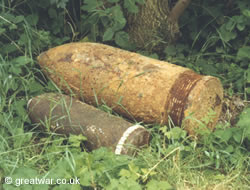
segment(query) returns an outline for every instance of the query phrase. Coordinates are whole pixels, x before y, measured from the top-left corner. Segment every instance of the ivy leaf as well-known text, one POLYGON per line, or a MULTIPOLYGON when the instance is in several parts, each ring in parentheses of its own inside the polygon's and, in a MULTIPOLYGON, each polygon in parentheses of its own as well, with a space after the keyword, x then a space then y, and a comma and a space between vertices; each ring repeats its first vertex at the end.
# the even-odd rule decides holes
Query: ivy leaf
POLYGON ((103 37, 103 41, 107 41, 111 40, 114 35, 114 30, 113 32, 112 28, 108 28, 104 33, 103 37))

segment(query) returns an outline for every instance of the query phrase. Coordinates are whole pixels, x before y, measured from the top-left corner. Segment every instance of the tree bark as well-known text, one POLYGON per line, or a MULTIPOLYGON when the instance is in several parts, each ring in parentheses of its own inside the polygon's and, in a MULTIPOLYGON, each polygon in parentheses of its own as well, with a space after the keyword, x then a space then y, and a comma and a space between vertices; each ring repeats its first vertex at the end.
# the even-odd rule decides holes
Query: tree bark
POLYGON ((144 4, 140 6, 140 11, 136 14, 128 14, 127 18, 128 22, 128 32, 132 41, 136 44, 137 47, 151 51, 152 50, 156 50, 160 48, 164 45, 165 46, 172 43, 176 41, 176 40, 180 35, 178 20, 181 15, 187 7, 191 0, 179 0, 171 11, 167 0, 145 0, 144 4))

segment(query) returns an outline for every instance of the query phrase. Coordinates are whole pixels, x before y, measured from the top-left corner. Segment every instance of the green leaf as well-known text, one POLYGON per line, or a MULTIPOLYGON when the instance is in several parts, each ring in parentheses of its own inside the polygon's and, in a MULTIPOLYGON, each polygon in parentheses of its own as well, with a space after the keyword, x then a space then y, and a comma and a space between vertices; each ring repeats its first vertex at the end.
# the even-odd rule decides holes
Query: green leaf
POLYGON ((24 20, 24 16, 22 15, 18 16, 17 15, 14 23, 16 24, 22 22, 24 20))
POLYGON ((10 30, 14 30, 18 28, 16 24, 13 24, 9 26, 9 28, 10 30))
POLYGON ((10 22, 14 23, 16 19, 17 18, 13 15, 15 14, 8 13, 4 13, 0 15, 2 16, 0 17, 3 17, 5 21, 9 23, 10 22))
POLYGON ((24 145, 29 144, 32 137, 32 133, 30 133, 24 132, 23 128, 16 128, 14 132, 15 133, 14 138, 14 147, 17 148, 23 147, 24 145))
POLYGON ((57 8, 61 8, 64 9, 65 8, 67 3, 69 0, 51 0, 51 4, 55 4, 57 8))
POLYGON ((121 172, 120 170, 119 174, 122 178, 122 176, 125 177, 129 177, 127 178, 131 177, 131 172, 130 171, 125 169, 121 169, 121 172))
POLYGON ((173 190, 174 188, 166 181, 158 181, 153 179, 149 181, 146 186, 147 188, 147 190, 173 190))
POLYGON ((42 93, 44 88, 40 83, 34 80, 32 80, 31 82, 30 80, 29 87, 29 92, 33 95, 38 95, 42 93))
POLYGON ((124 0, 124 7, 129 11, 127 12, 134 13, 138 13, 138 9, 139 10, 136 4, 135 5, 136 1, 130 0, 124 0))
POLYGON ((173 128, 168 132, 166 134, 169 139, 174 139, 178 140, 182 138, 185 138, 187 134, 187 132, 182 129, 178 127, 175 127, 173 128))
POLYGON ((226 30, 231 31, 235 28, 236 22, 235 24, 234 19, 233 21, 232 19, 228 21, 225 26, 226 26, 226 30))
POLYGON ((12 60, 12 63, 15 64, 21 65, 25 65, 33 61, 32 60, 32 59, 26 56, 20 56, 12 60))
POLYGON ((28 44, 29 40, 30 40, 29 35, 28 37, 26 33, 22 33, 24 34, 21 34, 19 39, 18 42, 19 45, 23 45, 28 44))
POLYGON ((231 40, 235 39, 237 37, 237 33, 233 30, 233 31, 228 30, 227 28, 231 28, 229 26, 225 26, 227 25, 225 24, 221 26, 220 30, 220 34, 222 38, 223 41, 228 42, 231 40))
POLYGON ((102 1, 94 0, 84 0, 84 5, 80 8, 83 10, 87 11, 91 11, 95 10, 99 7, 103 5, 103 2, 102 1))
POLYGON ((250 9, 246 9, 244 10, 243 10, 242 14, 243 12, 243 16, 244 14, 246 17, 250 17, 250 9))
POLYGON ((237 143, 241 143, 242 137, 242 132, 243 131, 239 130, 237 131, 233 134, 233 138, 237 143))
POLYGON ((233 134, 231 129, 227 129, 223 130, 219 129, 220 130, 217 130, 214 132, 215 136, 216 136, 225 142, 228 142, 230 138, 231 138, 233 134))
POLYGON ((129 170, 125 169, 123 169, 119 172, 119 176, 124 177, 131 179, 136 180, 140 177, 139 172, 139 167, 133 163, 131 163, 127 166, 129 166, 129 170))
POLYGON ((19 178, 20 178, 21 175, 23 179, 24 178, 31 178, 37 176, 38 176, 38 174, 37 170, 27 167, 23 166, 23 167, 18 168, 15 170, 13 174, 14 174, 13 177, 14 179, 19 178))
POLYGON ((113 31, 117 31, 122 29, 124 28, 126 24, 126 20, 124 16, 120 6, 118 5, 111 8, 112 15, 114 19, 114 22, 112 27, 113 31))
POLYGON ((217 69, 214 65, 210 64, 206 63, 208 62, 203 62, 205 63, 200 64, 201 70, 202 68, 203 73, 210 74, 216 74, 217 73, 217 69))
POLYGON ((27 116, 27 112, 25 108, 26 108, 27 103, 26 100, 22 99, 20 100, 15 101, 14 105, 15 107, 15 109, 19 117, 24 118, 27 116))
POLYGON ((57 8, 63 8, 64 9, 65 8, 67 3, 68 3, 69 0, 61 0, 56 4, 57 8))
POLYGON ((244 30, 246 25, 243 23, 239 23, 237 24, 237 28, 239 31, 243 31, 244 30))
POLYGON ((113 3, 117 3, 121 0, 108 0, 108 2, 113 3))
MULTIPOLYGON (((9 72, 15 75, 19 75, 23 72, 22 71, 21 67, 17 66, 11 66, 11 69, 10 67, 9 72)), ((16 85, 18 83, 14 82, 13 85, 16 85)))
POLYGON ((231 153, 234 151, 234 147, 232 145, 228 145, 226 149, 225 150, 226 152, 231 153))
POLYGON ((244 109, 240 115, 240 118, 237 124, 239 127, 244 128, 250 128, 250 108, 245 108, 247 109, 244 109))
POLYGON ((114 35, 114 30, 113 32, 112 28, 108 28, 105 32, 103 36, 103 41, 107 41, 112 40, 112 38, 114 35))
POLYGON ((250 46, 244 46, 238 50, 237 55, 237 59, 242 60, 240 59, 246 58, 250 59, 250 46))
POLYGON ((92 182, 92 176, 93 174, 88 172, 88 169, 85 173, 80 176, 80 184, 84 186, 90 186, 92 182))
POLYGON ((110 185, 109 185, 104 189, 111 190, 118 190, 116 189, 123 190, 140 190, 142 189, 139 183, 138 183, 134 180, 123 177, 122 177, 117 180, 118 179, 111 179, 110 181, 110 185))
POLYGON ((166 57, 175 56, 177 53, 176 47, 173 45, 168 45, 165 49, 166 57))
POLYGON ((86 141, 88 139, 86 137, 81 134, 77 135, 70 134, 69 138, 69 142, 72 147, 74 147, 79 148, 82 141, 86 141))
POLYGON ((36 26, 39 19, 39 16, 36 14, 30 14, 32 15, 28 15, 26 18, 27 21, 30 25, 35 26, 36 26))
POLYGON ((123 31, 119 31, 121 32, 117 32, 115 36, 115 43, 121 47, 125 49, 127 49, 132 50, 133 48, 132 43, 131 45, 129 41, 129 37, 128 33, 127 33, 123 31))

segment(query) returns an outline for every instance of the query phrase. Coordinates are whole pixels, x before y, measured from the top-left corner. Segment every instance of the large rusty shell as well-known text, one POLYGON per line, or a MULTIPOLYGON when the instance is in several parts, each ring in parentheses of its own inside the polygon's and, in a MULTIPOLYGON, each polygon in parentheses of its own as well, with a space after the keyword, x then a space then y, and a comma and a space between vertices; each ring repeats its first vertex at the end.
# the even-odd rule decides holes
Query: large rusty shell
POLYGON ((183 125, 190 134, 195 134, 195 129, 202 125, 207 127, 213 129, 218 119, 221 112, 223 93, 223 89, 219 79, 211 76, 203 76, 198 74, 187 68, 182 67, 162 61, 157 60, 106 45, 95 43, 69 43, 51 49, 41 54, 38 58, 39 64, 50 78, 62 89, 67 93, 73 92, 87 103, 94 105, 104 103, 112 108, 112 109, 126 117, 147 123, 153 123, 168 124, 171 118, 175 125, 179 126, 183 125), (209 122, 203 122, 209 118, 209 122))

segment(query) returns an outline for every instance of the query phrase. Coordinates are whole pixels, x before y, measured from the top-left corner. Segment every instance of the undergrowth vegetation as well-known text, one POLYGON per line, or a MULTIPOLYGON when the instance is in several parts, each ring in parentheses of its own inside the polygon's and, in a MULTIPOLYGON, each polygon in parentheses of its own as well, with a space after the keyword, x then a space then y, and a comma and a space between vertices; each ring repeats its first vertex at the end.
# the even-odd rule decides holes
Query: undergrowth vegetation
POLYGON ((144 0, 109 0, 105 3, 100 0, 83 0, 79 1, 61 0, 45 0, 41 1, 23 0, 1 0, 0 5, 0 150, 0 189, 54 189, 150 189, 250 189, 250 108, 245 107, 235 124, 231 125, 229 121, 219 122, 214 132, 206 131, 199 131, 202 137, 198 140, 190 137, 183 129, 173 125, 165 126, 154 125, 145 127, 151 132, 152 138, 149 147, 140 151, 137 156, 117 156, 108 149, 102 148, 88 153, 82 149, 81 143, 86 139, 82 136, 73 136, 65 137, 52 133, 41 131, 34 126, 29 119, 26 106, 29 99, 45 92, 61 92, 56 86, 43 75, 37 63, 36 58, 41 52, 55 46, 72 41, 88 41, 99 42, 138 52, 176 64, 190 68, 201 74, 212 75, 220 78, 229 97, 238 94, 245 103, 249 102, 250 90, 250 6, 249 0, 233 1, 202 1, 194 0, 181 18, 180 24, 182 36, 176 44, 164 48, 162 52, 143 52, 130 43, 128 34, 126 30, 126 14, 130 13, 135 14, 139 11, 138 6, 144 0), (35 179, 43 179, 74 179, 72 184, 51 185, 49 181, 39 185, 26 184, 19 179, 35 179), (5 182, 7 177, 11 177, 13 181, 10 185, 5 182), (76 183, 79 178, 80 185, 76 183))

